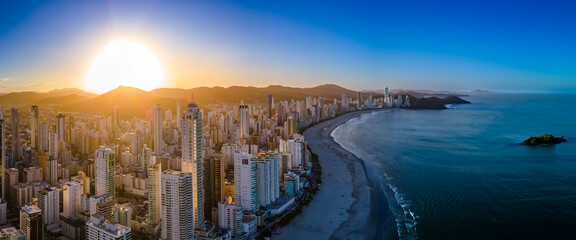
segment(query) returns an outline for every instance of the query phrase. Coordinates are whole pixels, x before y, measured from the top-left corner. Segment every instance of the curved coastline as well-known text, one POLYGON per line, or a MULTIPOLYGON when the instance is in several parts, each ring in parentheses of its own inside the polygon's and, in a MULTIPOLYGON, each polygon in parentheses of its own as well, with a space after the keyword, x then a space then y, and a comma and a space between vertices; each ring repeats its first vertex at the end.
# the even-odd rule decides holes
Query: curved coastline
POLYGON ((280 230, 280 234, 273 235, 272 239, 397 239, 396 224, 394 217, 388 206, 387 199, 378 181, 370 172, 363 160, 341 147, 331 136, 333 130, 341 125, 364 114, 386 109, 372 109, 362 111, 350 112, 320 123, 307 129, 304 133, 306 139, 313 152, 317 154, 323 170, 322 183, 318 192, 308 207, 298 216, 280 230))

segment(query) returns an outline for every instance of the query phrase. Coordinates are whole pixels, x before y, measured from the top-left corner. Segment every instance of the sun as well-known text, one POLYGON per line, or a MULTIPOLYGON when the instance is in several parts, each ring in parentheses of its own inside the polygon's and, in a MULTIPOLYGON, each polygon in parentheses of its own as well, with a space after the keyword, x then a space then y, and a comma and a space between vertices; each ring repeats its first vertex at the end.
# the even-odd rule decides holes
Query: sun
POLYGON ((100 93, 106 92, 116 88, 121 85, 135 87, 147 91, 152 90, 161 86, 164 79, 164 74, 160 62, 151 50, 145 46, 137 42, 126 39, 120 39, 112 42, 99 52, 93 62, 85 79, 86 86, 91 90, 100 93))

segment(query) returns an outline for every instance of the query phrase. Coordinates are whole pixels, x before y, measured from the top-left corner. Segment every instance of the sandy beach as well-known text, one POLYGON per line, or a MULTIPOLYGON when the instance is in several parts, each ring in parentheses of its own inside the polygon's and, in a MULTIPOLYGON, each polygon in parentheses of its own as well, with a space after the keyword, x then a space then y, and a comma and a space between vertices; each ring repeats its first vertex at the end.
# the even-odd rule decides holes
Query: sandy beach
POLYGON ((304 133, 305 137, 313 152, 317 153, 323 170, 321 186, 313 201, 295 218, 287 225, 281 228, 279 234, 273 234, 272 239, 288 240, 305 239, 382 239, 397 238, 396 234, 389 234, 395 232, 395 223, 389 209, 383 193, 379 187, 374 188, 374 182, 370 179, 363 161, 339 146, 330 135, 335 128, 351 119, 375 110, 367 110, 348 113, 331 120, 326 121, 308 129, 304 133), (385 229, 390 233, 382 234, 384 227, 394 229, 385 229))

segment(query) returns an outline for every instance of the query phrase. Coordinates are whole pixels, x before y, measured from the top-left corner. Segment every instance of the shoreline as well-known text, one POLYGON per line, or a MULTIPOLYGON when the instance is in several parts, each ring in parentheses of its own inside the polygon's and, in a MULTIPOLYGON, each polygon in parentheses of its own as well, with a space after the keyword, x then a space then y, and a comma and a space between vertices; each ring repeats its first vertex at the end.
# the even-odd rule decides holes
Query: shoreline
POLYGON ((273 235, 271 239, 397 239, 396 224, 394 217, 388 205, 387 199, 380 185, 379 180, 374 178, 367 168, 365 162, 340 146, 331 136, 333 130, 350 120, 367 113, 386 110, 384 109, 372 109, 346 113, 337 117, 317 124, 305 130, 304 137, 314 153, 318 154, 319 160, 322 167, 322 184, 308 207, 288 224, 280 229, 280 233, 273 235))

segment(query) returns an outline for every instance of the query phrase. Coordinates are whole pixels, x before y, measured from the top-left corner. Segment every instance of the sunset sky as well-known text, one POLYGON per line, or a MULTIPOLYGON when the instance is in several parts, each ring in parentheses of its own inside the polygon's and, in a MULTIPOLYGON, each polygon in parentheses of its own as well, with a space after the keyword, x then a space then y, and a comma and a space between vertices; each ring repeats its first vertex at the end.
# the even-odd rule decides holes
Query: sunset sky
POLYGON ((101 50, 116 39, 129 39, 145 46, 156 56, 164 73, 162 87, 182 87, 249 85, 256 86, 280 85, 306 87, 332 83, 355 90, 393 88, 444 90, 473 90, 477 88, 511 92, 576 92, 576 1, 477 1, 417 1, 407 0, 353 1, 296 1, 8 1, 0 1, 0 92, 23 91, 47 91, 52 89, 73 87, 93 91, 85 82, 93 62, 101 50))

